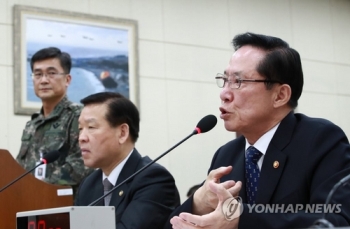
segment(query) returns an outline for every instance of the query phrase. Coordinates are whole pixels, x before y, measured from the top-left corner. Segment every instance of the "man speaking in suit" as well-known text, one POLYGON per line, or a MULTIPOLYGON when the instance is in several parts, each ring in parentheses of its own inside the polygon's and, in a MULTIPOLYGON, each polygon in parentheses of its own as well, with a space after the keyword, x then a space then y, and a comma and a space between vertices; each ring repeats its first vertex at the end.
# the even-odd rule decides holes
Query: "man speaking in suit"
MULTIPOLYGON (((81 182, 75 202, 76 206, 86 206, 103 196, 106 189, 118 185, 151 161, 150 157, 141 157, 135 147, 135 143, 139 134, 139 113, 135 105, 129 100, 117 93, 107 92, 103 92, 91 95, 81 100, 81 102, 84 106, 79 119, 79 145, 81 149, 83 159, 86 166, 98 169, 81 182)), ((165 168, 158 164, 154 163, 133 178, 122 185, 101 201, 97 205, 115 206, 116 226, 117 229, 138 228, 136 229, 162 228, 172 210, 180 204, 179 194, 172 176, 165 168)))
POLYGON ((328 193, 337 182, 350 173, 350 149, 348 139, 340 128, 327 120, 309 117, 294 112, 303 89, 303 73, 299 54, 280 38, 250 33, 245 33, 236 36, 233 40, 234 52, 223 74, 216 74, 217 86, 223 88, 220 94, 221 103, 220 110, 225 127, 229 131, 237 131, 243 135, 219 148, 213 158, 207 179, 194 195, 172 213, 165 228, 183 229, 188 228, 218 228, 222 229, 245 228, 308 228, 328 210, 326 219, 335 226, 345 226, 350 224, 350 192, 349 185, 341 187, 336 191, 330 204, 335 206, 324 206, 328 193), (241 211, 233 217, 233 209, 239 205, 241 211), (239 196, 236 201, 232 199, 239 196))

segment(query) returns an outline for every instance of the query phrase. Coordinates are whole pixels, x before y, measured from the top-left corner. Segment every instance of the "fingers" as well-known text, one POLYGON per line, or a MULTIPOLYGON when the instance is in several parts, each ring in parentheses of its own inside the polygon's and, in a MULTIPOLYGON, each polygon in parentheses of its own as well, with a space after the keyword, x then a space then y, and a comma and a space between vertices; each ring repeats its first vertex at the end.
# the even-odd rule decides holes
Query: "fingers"
POLYGON ((209 173, 208 177, 210 180, 214 180, 214 182, 219 182, 220 178, 225 175, 229 174, 232 170, 232 166, 228 166, 226 167, 221 167, 217 169, 213 170, 209 173))
POLYGON ((232 180, 229 180, 221 183, 224 187, 225 189, 229 189, 235 186, 236 182, 232 180))
POLYGON ((234 186, 233 186, 228 189, 223 185, 225 183, 219 184, 213 182, 209 182, 209 187, 212 192, 216 194, 219 200, 223 201, 227 199, 227 198, 234 197, 238 196, 240 190, 242 186, 242 184, 240 181, 236 182, 234 186))
MULTIPOLYGON (((173 217, 170 221, 171 225, 172 223, 172 228, 175 229, 192 229, 196 228, 196 225, 193 223, 189 223, 189 221, 185 220, 179 216, 177 216, 173 217)), ((184 213, 179 214, 181 215, 184 213)))
POLYGON ((233 197, 231 193, 226 189, 225 188, 223 185, 212 182, 210 182, 209 185, 210 190, 217 195, 218 199, 221 201, 223 201, 231 197, 233 197))
POLYGON ((192 228, 199 227, 204 227, 208 226, 206 218, 208 218, 207 215, 200 216, 187 213, 182 213, 178 216, 182 219, 188 223, 190 223, 190 225, 191 227, 188 228, 194 227, 192 228))
MULTIPOLYGON (((214 204, 215 205, 216 205, 216 201, 215 201, 216 197, 209 193, 210 191, 208 187, 207 183, 211 181, 218 183, 220 182, 220 178, 224 175, 230 173, 232 170, 232 166, 227 166, 229 167, 221 167, 217 169, 211 171, 207 178, 206 182, 201 187, 197 189, 193 196, 195 203, 197 203, 203 201, 208 203, 215 202, 214 204), (214 201, 210 199, 214 198, 215 198, 214 201)), ((235 183, 234 181, 227 181, 223 183, 226 189, 233 187, 235 183)))
MULTIPOLYGON (((229 167, 221 167, 211 171, 206 180, 203 186, 202 186, 194 193, 193 198, 193 207, 192 209, 195 214, 200 215, 206 214, 214 210, 216 207, 218 203, 218 199, 216 194, 212 193, 208 185, 209 181, 210 182, 220 183, 220 178, 225 175, 231 172, 232 170, 232 166, 227 166, 229 167)), ((234 181, 230 180, 222 183, 226 190, 227 189, 234 187, 235 183, 234 181)))
POLYGON ((231 187, 227 189, 231 194, 233 197, 237 197, 239 195, 239 191, 240 191, 242 187, 242 183, 243 182, 239 181, 237 182, 236 182, 234 186, 231 186, 231 187))

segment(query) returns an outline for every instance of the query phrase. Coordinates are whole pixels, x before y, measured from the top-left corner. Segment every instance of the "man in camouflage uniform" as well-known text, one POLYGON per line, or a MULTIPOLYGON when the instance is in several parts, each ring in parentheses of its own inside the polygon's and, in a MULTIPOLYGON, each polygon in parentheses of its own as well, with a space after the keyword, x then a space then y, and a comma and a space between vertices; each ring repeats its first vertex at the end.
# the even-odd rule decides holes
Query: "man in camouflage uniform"
POLYGON ((78 142, 79 133, 78 126, 78 120, 81 110, 81 106, 73 103, 67 99, 66 95, 67 89, 71 81, 70 71, 72 66, 70 55, 55 48, 51 47, 40 50, 32 56, 31 63, 32 75, 35 93, 42 101, 42 107, 40 112, 33 114, 30 121, 28 121, 22 135, 22 144, 16 160, 27 170, 32 169, 44 154, 53 150, 58 150, 61 154, 57 161, 46 165, 46 171, 44 181, 53 184, 73 186, 74 191, 78 187, 81 180, 93 171, 84 166, 78 142))

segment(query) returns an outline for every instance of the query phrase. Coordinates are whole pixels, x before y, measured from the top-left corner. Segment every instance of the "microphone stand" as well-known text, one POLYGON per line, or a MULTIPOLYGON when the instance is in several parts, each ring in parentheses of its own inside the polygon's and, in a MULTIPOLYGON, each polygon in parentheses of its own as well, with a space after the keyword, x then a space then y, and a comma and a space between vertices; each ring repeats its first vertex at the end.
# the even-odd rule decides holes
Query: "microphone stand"
POLYGON ((152 161, 140 169, 132 175, 114 187, 112 189, 102 196, 88 205, 89 206, 93 206, 103 199, 115 190, 121 186, 141 172, 157 161, 168 153, 175 148, 194 135, 199 133, 199 132, 196 128, 192 133, 179 142, 175 145, 162 154, 152 161))
POLYGON ((17 178, 8 184, 0 190, 0 192, 1 192, 16 182, 31 172, 41 165, 45 163, 43 162, 40 163, 33 168, 28 171, 17 178))
MULTIPOLYGON (((330 202, 333 195, 338 188, 347 184, 350 178, 350 174, 349 174, 338 182, 338 183, 335 184, 329 193, 326 200, 325 205, 327 206, 330 202)), ((326 212, 327 211, 323 212, 323 215, 321 219, 316 220, 312 227, 309 228, 334 228, 334 225, 324 218, 326 218, 326 212)))

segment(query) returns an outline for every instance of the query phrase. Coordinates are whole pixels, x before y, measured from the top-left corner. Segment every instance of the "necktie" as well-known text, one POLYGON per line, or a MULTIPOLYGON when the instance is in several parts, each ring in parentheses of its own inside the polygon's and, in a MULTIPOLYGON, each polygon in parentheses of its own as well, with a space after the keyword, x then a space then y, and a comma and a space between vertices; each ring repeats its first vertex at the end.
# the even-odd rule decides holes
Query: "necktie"
POLYGON ((258 180, 260 176, 260 172, 259 168, 257 164, 258 161, 262 155, 262 153, 252 146, 250 146, 247 150, 245 162, 246 176, 246 188, 248 200, 249 204, 255 204, 256 194, 257 194, 258 180))
MULTIPOLYGON (((105 194, 113 188, 113 185, 109 182, 108 178, 105 178, 103 182, 104 190, 104 194, 105 194)), ((109 204, 111 197, 112 193, 110 194, 104 198, 104 200, 105 206, 109 206, 109 204)))

